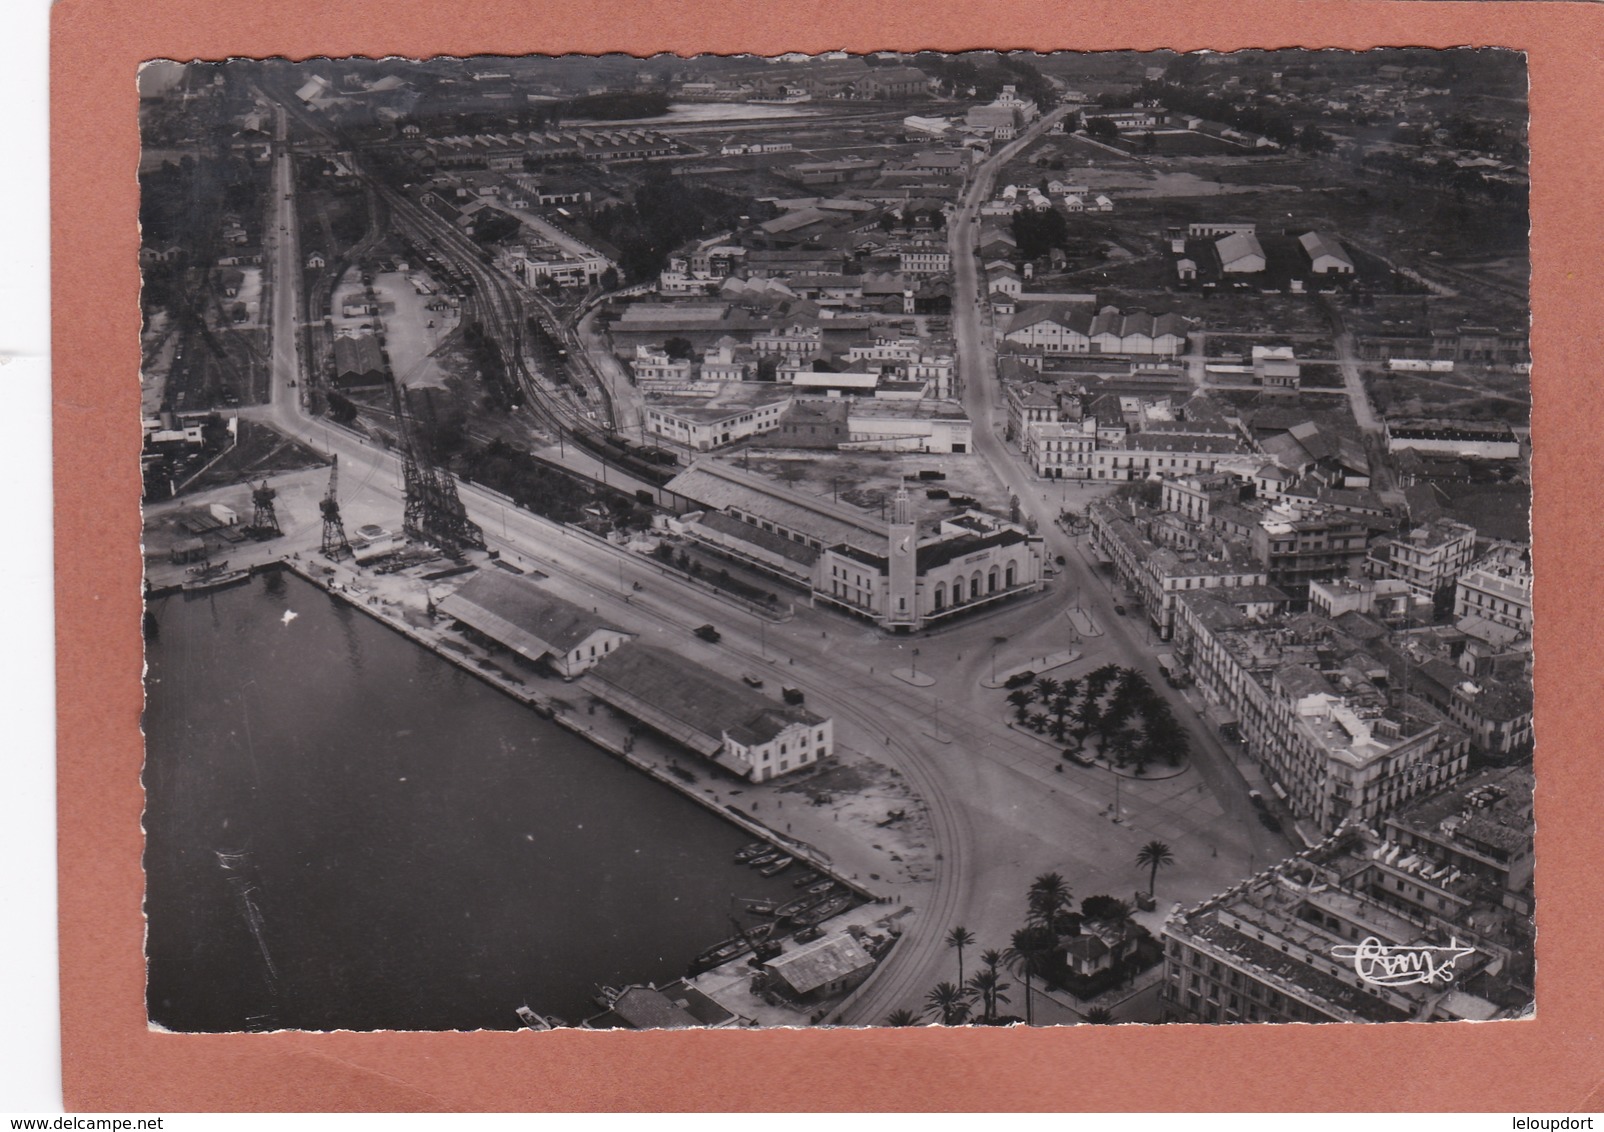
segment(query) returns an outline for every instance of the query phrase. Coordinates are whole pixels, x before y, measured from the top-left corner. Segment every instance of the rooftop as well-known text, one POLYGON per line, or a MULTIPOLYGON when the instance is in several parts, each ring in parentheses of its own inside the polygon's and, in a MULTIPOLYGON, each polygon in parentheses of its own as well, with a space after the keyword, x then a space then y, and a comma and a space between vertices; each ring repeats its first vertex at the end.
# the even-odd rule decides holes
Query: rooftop
POLYGON ((1533 839, 1533 808, 1534 778, 1529 767, 1511 767, 1487 770, 1399 812, 1388 819, 1392 824, 1428 839, 1483 853, 1490 847, 1508 855, 1531 851, 1533 839))
POLYGON ((667 483, 665 488, 714 510, 735 510, 765 518, 791 529, 804 532, 826 545, 841 543, 877 549, 884 548, 887 537, 885 523, 824 500, 804 495, 721 461, 701 459, 667 483))
POLYGON ((721 511, 709 511, 701 513, 695 523, 712 531, 741 540, 798 563, 809 566, 817 560, 819 552, 811 546, 775 532, 763 530, 760 526, 743 521, 721 511))
MULTIPOLYGON (((1363 891, 1364 877, 1374 869, 1378 850, 1387 848, 1373 834, 1345 828, 1320 845, 1189 909, 1176 908, 1165 925, 1166 934, 1233 957, 1267 984, 1324 1009, 1362 1021, 1403 1021, 1425 1016, 1436 1008, 1438 992, 1429 986, 1411 985, 1380 987, 1361 983, 1352 965, 1335 950, 1369 936, 1393 946, 1439 946, 1450 942, 1443 932, 1382 905, 1363 891)), ((1483 961, 1478 954, 1460 962, 1461 974, 1474 975, 1483 961)))
POLYGON ((776 957, 765 964, 767 969, 782 979, 798 994, 807 994, 836 980, 845 978, 872 967, 876 961, 848 934, 843 933, 823 938, 776 957))
POLYGON ((639 1030, 721 1026, 733 1021, 735 1016, 704 993, 681 980, 661 988, 635 985, 625 987, 605 1013, 586 1021, 586 1027, 592 1029, 625 1028, 639 1030))
POLYGON ((780 704, 754 689, 695 663, 667 649, 637 643, 612 653, 596 664, 583 679, 583 687, 601 699, 698 750, 711 754, 721 748, 724 734, 746 746, 768 742, 793 725, 815 726, 824 723, 825 719, 801 707, 780 704))
POLYGON ((532 661, 551 653, 564 654, 599 630, 619 631, 586 609, 562 599, 525 580, 497 571, 482 571, 438 604, 441 613, 456 619, 532 661))

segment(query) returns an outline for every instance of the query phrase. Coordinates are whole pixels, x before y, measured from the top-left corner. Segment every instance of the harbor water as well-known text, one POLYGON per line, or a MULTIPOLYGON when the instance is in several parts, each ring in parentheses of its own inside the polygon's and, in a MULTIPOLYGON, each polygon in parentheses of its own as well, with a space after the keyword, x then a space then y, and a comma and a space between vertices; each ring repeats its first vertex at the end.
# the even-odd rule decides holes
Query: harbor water
MULTIPOLYGON (((175 1031, 512 1028, 521 1003, 574 1023, 595 1011, 596 986, 674 979, 698 952, 730 935, 734 898, 791 897, 790 873, 766 879, 731 859, 750 838, 741 828, 588 743, 340 600, 291 574, 271 574, 234 589, 154 599, 158 633, 148 646, 146 874, 148 998, 151 1021, 175 1031)), ((578 689, 553 681, 551 693, 585 711, 578 689)))

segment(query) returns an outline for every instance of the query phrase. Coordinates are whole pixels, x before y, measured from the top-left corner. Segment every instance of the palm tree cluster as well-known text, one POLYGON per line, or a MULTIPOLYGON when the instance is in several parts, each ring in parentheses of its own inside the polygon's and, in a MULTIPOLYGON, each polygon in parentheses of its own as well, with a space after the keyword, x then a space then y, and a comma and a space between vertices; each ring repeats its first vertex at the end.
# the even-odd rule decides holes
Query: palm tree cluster
MULTIPOLYGON (((968 1023, 995 1024, 1000 1021, 999 1006, 1010 1002, 1006 992, 1012 986, 1001 977, 1006 960, 1004 954, 994 949, 988 949, 980 954, 981 968, 965 981, 964 949, 975 944, 975 936, 963 926, 953 928, 945 938, 947 945, 958 953, 958 982, 943 981, 930 990, 925 1000, 925 1009, 931 1019, 944 1025, 960 1025, 968 1023)), ((886 1019, 888 1025, 914 1025, 918 1019, 909 1011, 896 1011, 886 1019)))
MULTIPOLYGON (((979 954, 981 967, 966 979, 965 950, 974 946, 977 937, 963 925, 952 928, 945 937, 946 945, 957 954, 957 981, 943 980, 925 996, 922 1013, 900 1008, 885 1017, 885 1025, 898 1027, 934 1023, 943 1025, 986 1024, 1010 1024, 1021 1020, 1001 1012, 1010 1003, 1008 973, 1020 977, 1024 986, 1025 1023, 1034 1024, 1034 995, 1035 987, 1072 985, 1075 979, 1068 968, 1065 939, 1080 935, 1084 921, 1120 924, 1129 923, 1133 909, 1122 900, 1103 894, 1083 899, 1076 913, 1069 887, 1061 875, 1053 871, 1034 878, 1027 892, 1025 923, 1012 933, 1007 949, 987 949, 979 954)), ((1156 841, 1144 846, 1136 862, 1156 875, 1157 868, 1172 861, 1168 846, 1156 841)), ((1084 1015, 1087 1022, 1112 1022, 1109 1012, 1095 1008, 1084 1015)), ((1131 960, 1126 973, 1142 969, 1139 961, 1131 960)))
MULTIPOLYGON (((1004 950, 988 949, 980 953, 981 968, 965 980, 964 951, 975 944, 976 936, 962 925, 951 929, 944 940, 957 955, 958 982, 944 981, 932 988, 925 998, 925 1017, 944 1025, 980 1024, 991 1025, 1019 1020, 1005 1015, 1000 1009, 1012 1001, 1007 993, 1014 985, 1005 979, 1005 971, 1022 976, 1026 990, 1026 1022, 1033 1022, 1032 984, 1049 977, 1054 962, 1062 962, 1062 949, 1058 942, 1059 935, 1079 932, 1079 918, 1070 909, 1071 894, 1062 876, 1048 872, 1037 877, 1028 890, 1026 925, 1013 933, 1009 947, 1004 950)), ((905 1008, 888 1015, 885 1021, 890 1026, 918 1025, 919 1017, 905 1008)))
POLYGON ((1118 767, 1133 766, 1136 774, 1143 774, 1155 761, 1178 767, 1189 753, 1189 739, 1166 700, 1138 670, 1109 664, 1088 673, 1084 680, 1039 678, 1033 687, 1015 689, 1006 699, 1015 712, 1016 722, 1061 743, 1073 738, 1077 750, 1084 751, 1087 739, 1095 735, 1101 752, 1118 767))

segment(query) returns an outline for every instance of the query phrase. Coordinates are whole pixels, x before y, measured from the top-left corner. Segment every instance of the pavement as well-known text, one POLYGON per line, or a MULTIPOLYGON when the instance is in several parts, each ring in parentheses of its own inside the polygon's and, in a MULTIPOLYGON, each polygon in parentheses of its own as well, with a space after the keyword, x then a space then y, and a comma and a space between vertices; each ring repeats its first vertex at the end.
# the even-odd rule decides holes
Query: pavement
POLYGON ((980 680, 981 686, 990 689, 1007 688, 1009 680, 1028 672, 1038 676, 1046 675, 1075 661, 1081 654, 1078 650, 1068 649, 1028 658, 1024 663, 1017 663, 1008 668, 988 675, 980 680))

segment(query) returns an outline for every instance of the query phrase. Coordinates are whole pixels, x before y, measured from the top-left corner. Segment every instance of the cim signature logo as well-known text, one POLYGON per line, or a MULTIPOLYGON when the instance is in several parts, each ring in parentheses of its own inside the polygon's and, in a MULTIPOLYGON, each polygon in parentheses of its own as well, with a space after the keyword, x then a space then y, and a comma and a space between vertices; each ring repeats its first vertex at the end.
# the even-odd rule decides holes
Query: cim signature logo
POLYGON ((1340 945, 1332 949, 1333 957, 1352 960, 1356 972, 1361 981, 1381 986, 1446 983, 1454 979, 1456 960, 1473 953, 1473 948, 1459 946, 1456 938, 1447 946, 1400 946, 1384 945, 1374 937, 1368 937, 1356 945, 1340 945))

